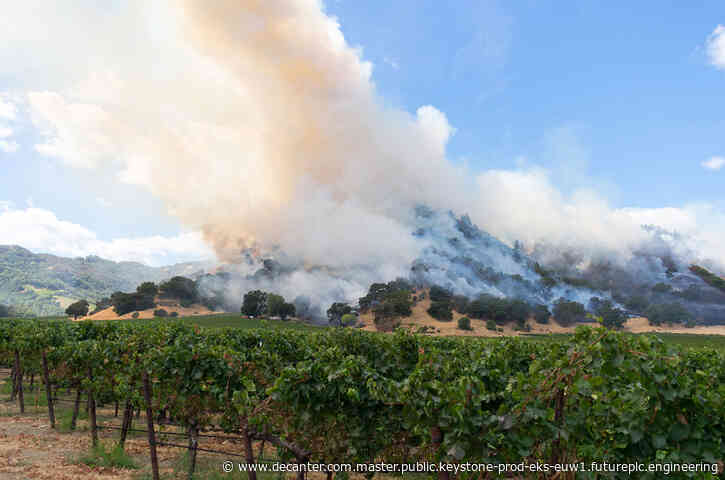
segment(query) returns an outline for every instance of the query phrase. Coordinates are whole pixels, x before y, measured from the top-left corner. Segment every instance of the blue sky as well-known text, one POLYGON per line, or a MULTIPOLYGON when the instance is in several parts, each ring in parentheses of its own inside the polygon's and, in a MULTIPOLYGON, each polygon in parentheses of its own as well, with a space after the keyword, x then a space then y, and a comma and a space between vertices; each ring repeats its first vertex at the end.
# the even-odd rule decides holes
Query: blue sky
POLYGON ((409 110, 428 102, 445 112, 457 131, 448 148, 453 158, 467 158, 471 164, 481 168, 510 168, 519 156, 550 167, 569 162, 580 165, 584 177, 611 190, 615 205, 651 207, 697 201, 724 202, 725 171, 713 172, 699 167, 702 161, 725 152, 725 72, 710 66, 703 46, 708 33, 725 20, 725 3, 717 1, 703 2, 455 2, 452 6, 436 1, 331 2, 327 9, 338 17, 350 43, 363 46, 364 55, 375 62, 375 81, 385 99, 409 110))
MULTIPOLYGON (((434 105, 455 129, 446 149, 449 160, 476 172, 541 167, 550 172, 553 185, 565 195, 589 187, 605 197, 612 208, 661 208, 703 203, 725 211, 725 168, 706 168, 704 162, 717 167, 725 153, 725 34, 715 38, 716 27, 725 23, 725 4, 721 1, 679 2, 608 2, 474 1, 444 2, 404 0, 355 2, 342 0, 326 2, 326 13, 337 17, 348 44, 362 49, 362 58, 373 64, 372 80, 382 101, 392 108, 414 113, 421 105, 434 105)), ((13 129, 0 153, 1 178, 0 209, 17 211, 35 207, 52 212, 60 222, 81 226, 101 242, 158 235, 174 237, 190 228, 167 213, 169 206, 162 197, 141 186, 118 181, 118 169, 87 169, 45 154, 37 148, 49 134, 25 106, 26 91, 60 91, 78 79, 70 67, 57 66, 62 55, 21 58, 24 47, 43 49, 43 39, 33 38, 32 32, 5 39, 0 55, 0 100, 13 109, 12 115, 0 116, 0 125, 13 129), (47 84, 44 76, 52 64, 59 81, 47 84)), ((6 28, 28 18, 19 6, 5 18, 6 28)), ((74 7, 75 18, 93 18, 91 2, 74 7)), ((57 240, 32 247, 64 253, 57 240)), ((198 257, 182 248, 164 261, 198 257)), ((23 240, 23 235, 0 236, 0 243, 23 240)), ((83 243, 73 252, 84 253, 83 243)))

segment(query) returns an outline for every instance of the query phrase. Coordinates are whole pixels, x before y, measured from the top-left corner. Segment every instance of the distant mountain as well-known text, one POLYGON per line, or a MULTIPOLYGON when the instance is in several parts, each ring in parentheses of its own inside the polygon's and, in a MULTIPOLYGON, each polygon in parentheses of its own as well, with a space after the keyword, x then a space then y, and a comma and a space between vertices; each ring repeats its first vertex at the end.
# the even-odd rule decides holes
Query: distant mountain
POLYGON ((37 315, 62 315, 67 305, 79 299, 86 299, 92 303, 117 291, 133 291, 140 282, 147 281, 159 282, 176 275, 193 277, 203 273, 210 265, 198 262, 182 263, 164 267, 151 267, 135 262, 113 262, 96 256, 69 258, 46 254, 36 254, 19 246, 0 246, 0 304, 11 305, 18 314, 37 315))

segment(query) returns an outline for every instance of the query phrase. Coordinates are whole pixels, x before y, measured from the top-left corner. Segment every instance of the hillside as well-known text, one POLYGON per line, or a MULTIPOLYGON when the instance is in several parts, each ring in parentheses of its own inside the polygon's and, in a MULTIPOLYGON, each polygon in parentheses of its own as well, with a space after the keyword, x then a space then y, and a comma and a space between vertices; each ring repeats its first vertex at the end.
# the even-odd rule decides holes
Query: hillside
POLYGON ((117 291, 133 291, 140 282, 147 281, 159 282, 175 275, 192 276, 204 269, 205 265, 200 263, 185 263, 164 267, 152 267, 134 262, 113 262, 96 256, 69 258, 46 254, 36 254, 19 246, 0 246, 0 304, 12 305, 19 314, 47 316, 62 314, 66 306, 79 299, 86 299, 92 303, 117 291))
MULTIPOLYGON (((457 320, 465 315, 454 310, 452 321, 443 321, 433 318, 428 312, 431 302, 428 289, 411 292, 416 296, 424 298, 412 304, 410 316, 398 318, 401 327, 417 333, 424 333, 434 336, 460 336, 493 337, 539 334, 552 334, 573 333, 579 325, 591 326, 596 325, 592 322, 584 322, 576 323, 570 326, 562 326, 553 318, 546 324, 537 323, 532 316, 526 321, 529 331, 523 331, 514 328, 513 322, 508 322, 503 325, 497 325, 497 330, 489 330, 486 326, 486 319, 470 318, 471 330, 463 330, 458 327, 457 320)), ((693 327, 687 327, 682 324, 656 325, 651 325, 646 317, 630 317, 624 325, 622 331, 633 333, 642 333, 649 332, 687 334, 694 335, 725 335, 725 325, 701 325, 693 327)), ((374 323, 372 310, 359 315, 359 320, 363 330, 370 331, 381 331, 374 323)))

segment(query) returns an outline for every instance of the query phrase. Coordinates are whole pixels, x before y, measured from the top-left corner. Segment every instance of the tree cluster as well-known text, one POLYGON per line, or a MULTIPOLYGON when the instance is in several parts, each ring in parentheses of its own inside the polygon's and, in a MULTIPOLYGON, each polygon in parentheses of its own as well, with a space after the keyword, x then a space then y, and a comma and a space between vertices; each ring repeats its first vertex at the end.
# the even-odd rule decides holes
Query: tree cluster
POLYGON ((119 315, 123 315, 132 312, 136 312, 156 307, 155 297, 147 294, 137 292, 133 293, 116 292, 111 295, 110 299, 114 310, 119 315))
MULTIPOLYGON (((387 283, 372 283, 367 294, 359 299, 359 307, 362 312, 372 311, 374 322, 378 327, 385 326, 392 326, 397 318, 410 316, 412 313, 412 308, 413 302, 411 296, 412 286, 407 280, 401 279, 397 279, 387 283)), ((335 321, 339 321, 342 317, 341 315, 331 318, 335 321)), ((328 319, 330 319, 329 310, 328 311, 328 319)))
POLYGON ((434 284, 430 289, 429 294, 431 304, 427 311, 432 317, 440 321, 451 321, 453 317, 452 313, 453 309, 453 295, 449 290, 434 284))
POLYGON ((79 317, 88 315, 89 309, 89 305, 88 301, 84 300, 80 300, 73 303, 66 308, 65 313, 70 316, 73 316, 75 320, 79 317))
POLYGON ((583 320, 586 316, 586 309, 581 303, 574 301, 569 301, 563 298, 560 298, 554 303, 553 314, 558 323, 563 326, 569 326, 579 321, 583 320))
POLYGON ((278 294, 265 292, 261 290, 255 290, 247 292, 244 296, 241 309, 241 313, 250 317, 270 316, 277 316, 284 320, 295 315, 296 311, 294 304, 285 301, 284 297, 278 294))
POLYGON ((406 316, 411 315, 409 311, 411 304, 406 307, 406 301, 400 302, 405 296, 405 300, 409 301, 412 285, 407 281, 403 279, 397 279, 387 283, 373 283, 370 287, 368 292, 365 296, 360 298, 358 303, 361 312, 366 312, 387 301, 388 302, 396 303, 396 309, 400 311, 400 316, 406 316))
POLYGON ((661 304, 651 304, 645 312, 645 315, 651 325, 675 324, 682 323, 689 323, 692 319, 692 315, 680 304, 676 302, 671 303, 661 304))
MULTIPOLYGON (((200 296, 197 284, 194 280, 181 276, 175 276, 159 285, 158 292, 162 297, 178 299, 181 306, 183 307, 187 307, 200 301, 200 296)), ((143 286, 148 284, 142 284, 143 286)))
POLYGON ((615 329, 621 329, 627 321, 627 314, 622 309, 616 308, 611 300, 603 300, 595 297, 590 300, 590 308, 594 314, 598 317, 602 325, 608 328, 615 329))
POLYGON ((346 303, 342 302, 335 302, 330 306, 326 312, 328 322, 332 325, 342 326, 342 319, 344 316, 352 313, 352 307, 346 303))
POLYGON ((532 312, 532 307, 526 302, 520 299, 516 299, 496 297, 492 295, 484 294, 470 302, 466 313, 473 318, 485 318, 494 320, 497 324, 502 325, 510 321, 515 322, 517 326, 522 327, 525 325, 527 319, 532 312))

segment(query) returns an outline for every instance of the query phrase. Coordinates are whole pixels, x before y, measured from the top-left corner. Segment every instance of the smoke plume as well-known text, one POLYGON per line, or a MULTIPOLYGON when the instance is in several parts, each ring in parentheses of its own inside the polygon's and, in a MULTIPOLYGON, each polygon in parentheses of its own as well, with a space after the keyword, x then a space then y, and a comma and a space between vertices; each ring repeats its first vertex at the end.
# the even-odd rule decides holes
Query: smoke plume
MULTIPOLYGON (((417 205, 469 214, 473 222, 510 244, 520 239, 529 251, 542 242, 583 252, 586 257, 606 255, 626 260, 652 238, 640 225, 655 224, 684 234, 683 254, 723 268, 725 255, 717 245, 725 233, 723 215, 708 206, 656 209, 615 209, 593 191, 580 191, 568 197, 557 190, 543 169, 473 172, 453 166, 446 156, 446 144, 455 131, 444 114, 429 104, 412 113, 387 107, 376 91, 372 78, 373 66, 364 60, 362 51, 347 44, 337 20, 326 13, 320 0, 187 0, 169 3, 131 2, 113 19, 89 6, 78 15, 90 19, 93 42, 84 42, 62 21, 47 33, 60 42, 56 49, 73 51, 62 69, 49 60, 36 69, 35 89, 26 93, 26 106, 45 139, 35 148, 78 168, 118 168, 122 181, 143 185, 166 202, 170 213, 204 235, 222 260, 238 262, 248 250, 276 256, 309 272, 282 289, 291 291, 308 282, 330 285, 313 266, 327 267, 348 297, 370 282, 408 274, 411 263, 428 245, 426 238, 413 236, 413 210, 417 205)), ((25 40, 19 36, 11 39, 20 47, 25 40)))

